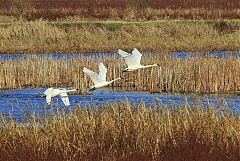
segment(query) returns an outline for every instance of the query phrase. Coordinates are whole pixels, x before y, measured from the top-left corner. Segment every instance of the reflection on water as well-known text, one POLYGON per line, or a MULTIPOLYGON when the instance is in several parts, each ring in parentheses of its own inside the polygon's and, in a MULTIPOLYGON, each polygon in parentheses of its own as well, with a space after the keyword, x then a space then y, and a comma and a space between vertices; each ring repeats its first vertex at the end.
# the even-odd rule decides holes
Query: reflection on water
MULTIPOLYGON (((82 107, 86 105, 94 105, 92 104, 100 105, 107 102, 118 102, 127 100, 135 104, 141 101, 143 101, 148 107, 159 101, 166 105, 170 108, 173 104, 178 105, 185 103, 186 101, 190 104, 201 103, 205 108, 209 103, 215 106, 223 106, 225 105, 235 110, 235 112, 240 112, 240 96, 203 96, 181 95, 177 95, 162 93, 156 93, 152 94, 148 92, 134 92, 114 91, 110 91, 106 88, 105 88, 94 91, 93 93, 86 95, 69 95, 70 102, 72 108, 76 103, 82 107)), ((49 106, 46 105, 45 98, 37 97, 46 89, 42 88, 36 89, 24 89, 12 90, 0 91, 0 106, 1 110, 5 115, 9 115, 9 112, 13 113, 14 117, 19 117, 21 114, 21 112, 25 114, 27 113, 31 113, 34 111, 37 113, 42 113, 45 109, 49 109, 49 106)), ((54 106, 65 107, 59 97, 53 97, 54 106)))

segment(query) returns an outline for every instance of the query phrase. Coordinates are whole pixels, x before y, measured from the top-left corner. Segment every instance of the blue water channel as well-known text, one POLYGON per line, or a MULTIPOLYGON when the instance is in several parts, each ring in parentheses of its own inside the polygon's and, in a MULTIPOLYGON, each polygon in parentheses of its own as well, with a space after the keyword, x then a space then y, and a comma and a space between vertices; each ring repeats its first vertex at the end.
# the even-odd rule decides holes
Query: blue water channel
MULTIPOLYGON (((162 93, 155 93, 153 94, 149 92, 138 92, 134 91, 130 92, 109 90, 108 88, 102 88, 104 89, 99 89, 91 93, 84 95, 71 94, 69 97, 72 109, 77 105, 84 107, 94 105, 100 106, 107 102, 120 102, 128 100, 130 103, 137 104, 142 101, 149 107, 161 102, 163 104, 170 107, 183 104, 187 101, 189 105, 194 104, 201 104, 201 106, 205 107, 210 104, 214 106, 220 107, 226 106, 230 108, 235 113, 240 113, 240 96, 220 96, 198 95, 178 95, 162 93)), ((47 105, 45 98, 39 97, 46 89, 42 88, 36 88, 34 89, 24 89, 8 90, 4 90, 0 91, 0 112, 4 113, 7 117, 10 113, 17 118, 26 113, 31 114, 34 112, 40 114, 47 110, 51 107, 47 105)), ((59 97, 55 97, 52 99, 53 103, 53 107, 66 108, 63 103, 59 97)))
MULTIPOLYGON (((119 55, 115 52, 90 52, 92 53, 87 52, 85 53, 53 53, 47 54, 43 53, 33 54, 17 54, 19 53, 13 54, 0 54, 0 60, 15 59, 28 58, 32 56, 43 57, 48 57, 56 59, 64 58, 69 59, 67 58, 72 58, 84 56, 91 57, 105 57, 107 56, 112 57, 116 56, 119 57, 119 55)), ((181 58, 183 59, 188 57, 199 56, 207 56, 205 55, 215 56, 221 58, 225 58, 230 55, 236 58, 238 58, 240 55, 240 51, 216 51, 198 52, 192 52, 178 51, 174 51, 169 53, 171 56, 181 58)), ((144 57, 145 56, 158 55, 160 54, 157 52, 143 52, 144 57)))

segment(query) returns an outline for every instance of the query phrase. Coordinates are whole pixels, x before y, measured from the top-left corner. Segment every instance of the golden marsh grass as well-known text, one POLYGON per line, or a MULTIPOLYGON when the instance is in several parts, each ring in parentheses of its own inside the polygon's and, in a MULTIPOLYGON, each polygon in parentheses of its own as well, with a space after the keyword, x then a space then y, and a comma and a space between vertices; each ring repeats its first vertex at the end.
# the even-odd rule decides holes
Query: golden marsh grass
POLYGON ((130 90, 158 92, 187 93, 216 93, 221 94, 225 93, 235 94, 239 94, 240 82, 240 58, 235 58, 230 56, 225 59, 212 56, 202 56, 188 57, 185 59, 169 56, 169 53, 159 53, 149 56, 144 56, 143 53, 142 62, 144 64, 150 64, 159 63, 162 67, 153 67, 132 72, 128 72, 121 75, 121 72, 126 66, 122 58, 118 56, 102 57, 94 57, 82 56, 65 59, 66 58, 59 58, 57 59, 45 56, 41 57, 34 55, 24 59, 18 59, 0 60, 0 89, 15 88, 44 87, 57 86, 76 87, 80 89, 80 93, 84 93, 86 91, 86 87, 92 84, 90 77, 82 72, 83 67, 86 67, 98 73, 98 63, 102 61, 106 66, 108 70, 107 76, 107 80, 113 79, 121 76, 125 79, 117 81, 110 85, 123 90, 130 90))
POLYGON ((50 52, 73 52, 114 51, 119 48, 128 49, 135 47, 145 51, 198 51, 221 50, 238 50, 240 42, 239 37, 240 33, 239 26, 239 21, 191 21, 183 20, 175 21, 173 20, 132 22, 124 21, 81 21, 68 19, 70 20, 50 21, 52 22, 40 20, 31 22, 17 21, 18 22, 2 23, 0 26, 0 53, 27 53, 50 52))
POLYGON ((133 105, 126 101, 121 103, 107 103, 99 107, 92 106, 81 108, 77 106, 73 111, 64 116, 58 112, 50 116, 40 116, 33 114, 26 118, 24 122, 20 124, 12 119, 8 119, 3 115, 1 115, 0 142, 0 160, 8 161, 25 160, 39 161, 44 160, 60 161, 91 160, 107 160, 118 161, 129 160, 133 161, 138 160, 149 161, 153 160, 164 161, 168 160, 175 161, 195 160, 196 161, 210 161, 214 160, 223 161, 238 161, 240 158, 240 119, 239 115, 234 115, 223 107, 213 107, 209 105, 207 108, 202 108, 201 105, 192 105, 184 104, 178 107, 168 108, 160 103, 160 102, 151 107, 147 107, 144 103, 133 105))

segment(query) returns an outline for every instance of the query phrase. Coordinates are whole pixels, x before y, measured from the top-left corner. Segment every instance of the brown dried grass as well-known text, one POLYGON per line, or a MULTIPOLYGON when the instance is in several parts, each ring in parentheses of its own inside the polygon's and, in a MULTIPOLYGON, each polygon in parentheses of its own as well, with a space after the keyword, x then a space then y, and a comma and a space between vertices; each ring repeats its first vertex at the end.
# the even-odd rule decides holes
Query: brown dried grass
MULTIPOLYGON (((149 56, 143 56, 142 61, 143 64, 150 64, 159 63, 161 68, 157 67, 149 68, 123 74, 124 79, 119 81, 114 82, 111 86, 115 86, 124 90, 133 90, 159 92, 186 93, 225 93, 238 94, 240 86, 240 58, 234 58, 230 56, 225 59, 223 59, 211 56, 202 56, 190 57, 183 59, 172 57, 165 53, 149 56)), ((102 60, 108 69, 107 80, 109 80, 121 76, 121 72, 126 66, 120 57, 115 57, 94 58, 83 56, 67 59, 61 58, 57 59, 46 57, 31 56, 25 59, 0 60, 0 89, 11 88, 44 87, 57 86, 63 86, 78 87, 83 94, 88 86, 92 84, 92 83, 89 77, 82 72, 83 67, 86 67, 94 71, 98 72, 98 62, 102 60)))
POLYGON ((137 105, 133 105, 128 102, 106 104, 100 107, 90 107, 80 108, 76 106, 76 109, 64 116, 60 113, 56 113, 52 115, 40 116, 33 114, 25 119, 25 123, 19 123, 10 118, 8 119, 2 115, 0 121, 1 126, 0 131, 0 160, 9 161, 21 161, 30 160, 35 161, 50 160, 54 161, 101 160, 106 160, 119 161, 123 160, 140 161, 148 161, 152 160, 165 161, 169 160, 174 161, 186 161, 190 160, 201 161, 211 161, 215 160, 222 161, 238 161, 240 157, 239 151, 240 147, 240 119, 239 115, 235 116, 225 108, 208 106, 205 110, 200 106, 196 105, 190 106, 186 104, 169 109, 160 103, 150 107, 146 107, 143 102, 137 105))
POLYGON ((216 1, 210 0, 190 0, 186 1, 176 0, 163 0, 159 1, 145 0, 120 0, 74 0, 70 1, 66 0, 20 0, 1 0, 0 13, 2 15, 10 15, 25 18, 29 20, 33 20, 41 18, 50 20, 72 16, 78 16, 84 19, 153 19, 171 18, 200 19, 221 19, 228 18, 237 19, 240 17, 239 6, 239 0, 220 0, 216 1))
POLYGON ((22 53, 26 52, 30 53, 45 52, 82 52, 105 51, 114 51, 119 48, 130 49, 134 47, 147 51, 198 51, 221 50, 238 50, 240 42, 239 37, 240 33, 239 26, 239 22, 217 21, 145 21, 141 22, 113 21, 95 21, 91 22, 87 21, 80 21, 74 18, 72 19, 50 22, 41 20, 30 22, 19 21, 10 23, 5 23, 0 26, 0 53, 22 53))

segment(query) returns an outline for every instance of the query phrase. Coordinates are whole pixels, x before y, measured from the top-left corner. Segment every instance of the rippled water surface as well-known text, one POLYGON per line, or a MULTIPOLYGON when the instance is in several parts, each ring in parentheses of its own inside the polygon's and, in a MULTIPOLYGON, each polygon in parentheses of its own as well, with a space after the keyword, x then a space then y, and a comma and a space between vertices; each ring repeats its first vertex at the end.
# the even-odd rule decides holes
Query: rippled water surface
MULTIPOLYGON (((100 105, 107 102, 118 102, 125 101, 126 99, 132 103, 138 103, 142 101, 148 106, 150 106, 157 102, 161 102, 169 107, 171 107, 173 104, 178 105, 185 103, 186 101, 190 104, 201 103, 205 108, 209 102, 214 106, 225 105, 238 112, 240 111, 240 96, 203 96, 181 95, 177 95, 162 93, 156 93, 152 94, 148 92, 134 92, 114 91, 110 91, 106 88, 102 88, 104 89, 99 89, 90 94, 84 95, 77 95, 73 94, 69 95, 70 102, 72 107, 78 103, 82 108, 86 105, 94 105, 92 104, 100 105)), ((45 88, 38 88, 36 89, 26 89, 8 90, 0 91, 0 111, 7 115, 10 113, 13 113, 14 117, 18 117, 23 113, 31 113, 34 111, 38 113, 42 113, 44 109, 49 109, 49 107, 46 103, 45 99, 38 96, 44 92, 45 88)), ((62 108, 65 108, 62 102, 59 97, 53 97, 54 106, 58 106, 62 108)))

